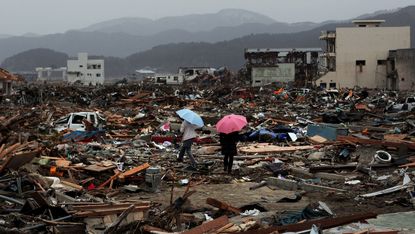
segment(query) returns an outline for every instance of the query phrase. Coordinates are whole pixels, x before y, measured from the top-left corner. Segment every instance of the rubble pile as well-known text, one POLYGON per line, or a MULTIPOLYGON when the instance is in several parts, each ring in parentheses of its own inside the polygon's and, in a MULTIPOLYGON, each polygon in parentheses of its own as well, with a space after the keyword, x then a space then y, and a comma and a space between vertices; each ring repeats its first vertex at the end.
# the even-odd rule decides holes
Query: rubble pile
POLYGON ((304 233, 307 229, 311 233, 356 233, 397 232, 361 222, 385 213, 412 211, 415 205, 414 191, 415 143, 415 117, 412 107, 415 102, 410 93, 398 93, 375 90, 314 90, 269 86, 258 88, 236 88, 211 77, 200 77, 196 82, 176 88, 167 86, 119 84, 97 88, 69 86, 24 86, 13 96, 2 99, 0 113, 0 233, 247 233, 304 233), (245 116, 248 124, 241 132, 231 174, 223 171, 223 157, 215 125, 224 116, 232 113, 245 116), (185 107, 201 115, 205 126, 199 129, 193 150, 198 168, 192 168, 188 159, 178 163, 178 155, 182 136, 179 130, 182 120, 175 112, 185 107))

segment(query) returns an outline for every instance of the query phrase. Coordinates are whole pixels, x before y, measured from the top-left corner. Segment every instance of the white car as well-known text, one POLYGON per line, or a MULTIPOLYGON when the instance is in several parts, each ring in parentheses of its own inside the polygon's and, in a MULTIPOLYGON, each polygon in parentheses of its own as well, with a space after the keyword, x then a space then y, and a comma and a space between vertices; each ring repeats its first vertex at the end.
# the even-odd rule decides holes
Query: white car
POLYGON ((92 123, 94 127, 98 128, 98 129, 102 128, 102 127, 106 120, 97 112, 78 112, 74 113, 71 113, 66 116, 61 118, 54 122, 54 129, 59 132, 68 129, 76 131, 85 131, 85 125, 83 124, 83 120, 85 119, 92 123))
POLYGON ((415 97, 407 97, 406 99, 400 102, 396 103, 394 103, 386 108, 389 111, 411 111, 415 110, 415 97))

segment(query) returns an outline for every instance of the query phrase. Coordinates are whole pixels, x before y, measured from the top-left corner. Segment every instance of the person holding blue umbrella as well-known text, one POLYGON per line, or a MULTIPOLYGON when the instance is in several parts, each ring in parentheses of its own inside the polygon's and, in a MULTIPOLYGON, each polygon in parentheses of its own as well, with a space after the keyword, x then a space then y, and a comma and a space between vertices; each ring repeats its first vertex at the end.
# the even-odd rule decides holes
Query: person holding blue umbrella
POLYGON ((178 160, 179 162, 183 162, 183 157, 186 152, 191 162, 191 166, 196 170, 197 164, 192 154, 191 149, 193 142, 197 136, 196 129, 203 126, 204 125, 203 121, 199 115, 192 111, 187 109, 183 109, 176 112, 183 120, 180 130, 181 133, 183 133, 182 140, 182 145, 179 154, 178 160))

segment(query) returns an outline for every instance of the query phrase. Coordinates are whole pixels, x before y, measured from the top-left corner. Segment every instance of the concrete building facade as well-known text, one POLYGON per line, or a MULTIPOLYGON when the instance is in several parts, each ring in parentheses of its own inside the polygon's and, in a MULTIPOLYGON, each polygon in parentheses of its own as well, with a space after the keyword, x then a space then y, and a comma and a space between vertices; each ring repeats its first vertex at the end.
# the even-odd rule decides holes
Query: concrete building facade
POLYGON ((104 60, 100 59, 88 59, 88 53, 78 53, 78 60, 67 60, 67 79, 70 84, 72 84, 76 82, 80 82, 84 85, 94 85, 103 84, 105 80, 104 71, 104 60))
POLYGON ((174 85, 178 85, 183 83, 184 81, 184 76, 180 74, 157 74, 153 77, 154 79, 154 83, 159 84, 174 85))
POLYGON ((415 49, 400 49, 396 50, 390 51, 389 55, 387 68, 388 72, 388 89, 397 90, 415 90, 415 49))
POLYGON ((216 70, 216 69, 208 67, 179 67, 178 72, 177 74, 155 74, 152 78, 154 83, 158 84, 177 85, 183 84, 185 82, 191 81, 200 76, 208 74, 209 75, 213 75, 216 70))
POLYGON ((57 68, 45 67, 38 67, 35 69, 37 73, 37 77, 36 81, 41 82, 65 82, 67 77, 66 75, 67 69, 66 67, 57 68))
POLYGON ((247 48, 244 52, 246 72, 246 77, 250 82, 252 87, 264 86, 275 82, 280 83, 291 83, 299 87, 311 86, 313 81, 318 75, 319 56, 322 52, 321 48, 247 48))
POLYGON ((356 86, 370 88, 388 88, 387 73, 387 61, 390 50, 410 48, 410 27, 379 27, 384 20, 358 20, 353 22, 355 27, 336 28, 336 32, 322 32, 320 39, 325 40, 327 44, 326 51, 323 56, 325 61, 326 71, 327 73, 317 80, 316 85, 326 88, 352 88, 356 86))

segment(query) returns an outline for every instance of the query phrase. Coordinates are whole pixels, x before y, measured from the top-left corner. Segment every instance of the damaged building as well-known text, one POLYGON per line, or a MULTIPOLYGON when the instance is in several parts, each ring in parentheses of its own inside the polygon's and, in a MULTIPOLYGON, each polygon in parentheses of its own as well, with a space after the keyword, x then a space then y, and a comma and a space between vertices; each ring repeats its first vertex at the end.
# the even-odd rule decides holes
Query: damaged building
POLYGON ((275 82, 292 83, 299 87, 310 86, 312 85, 312 81, 318 76, 319 56, 323 51, 319 48, 298 48, 288 49, 284 48, 280 49, 276 48, 268 48, 266 49, 245 49, 245 53, 247 77, 253 87, 266 85, 275 82))
POLYGON ((394 85, 387 80, 387 62, 390 50, 406 49, 410 48, 410 26, 398 27, 381 27, 381 24, 385 22, 384 20, 353 20, 354 27, 342 27, 338 28, 334 31, 322 31, 320 38, 326 42, 325 52, 323 55, 325 67, 323 76, 315 84, 323 88, 351 88, 355 87, 378 88, 385 88, 392 89, 394 85))
POLYGON ((38 67, 35 69, 37 73, 37 77, 36 81, 41 82, 65 82, 66 80, 66 76, 67 68, 65 67, 56 68, 48 67, 38 67))
POLYGON ((4 69, 0 68, 0 96, 4 96, 11 95, 12 91, 13 85, 17 83, 22 82, 24 81, 23 77, 16 75, 15 75, 4 69))
POLYGON ((393 50, 389 52, 388 62, 387 67, 387 88, 394 90, 415 90, 415 49, 399 49, 397 50, 393 50))
POLYGON ((175 74, 167 73, 154 74, 153 82, 157 84, 178 85, 185 83, 183 82, 191 81, 198 77, 202 75, 213 75, 216 69, 208 67, 179 67, 178 71, 179 72, 175 74))
POLYGON ((67 81, 71 84, 78 82, 84 85, 95 85, 104 84, 105 77, 104 76, 104 59, 89 59, 87 53, 78 53, 78 58, 75 60, 67 60, 67 81))

